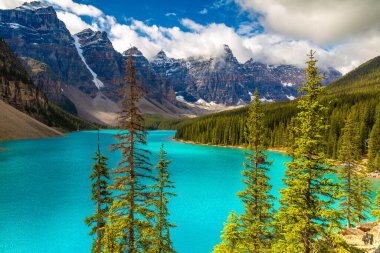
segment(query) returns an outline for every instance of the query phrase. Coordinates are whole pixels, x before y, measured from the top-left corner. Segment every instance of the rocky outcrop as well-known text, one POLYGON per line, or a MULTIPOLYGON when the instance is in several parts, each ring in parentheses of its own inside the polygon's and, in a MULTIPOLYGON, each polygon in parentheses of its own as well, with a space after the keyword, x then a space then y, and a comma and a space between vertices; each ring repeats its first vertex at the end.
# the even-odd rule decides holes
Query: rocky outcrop
MULTIPOLYGON (((224 53, 218 57, 207 59, 196 59, 192 58, 179 60, 168 58, 163 51, 159 52, 151 61, 152 68, 158 76, 164 79, 173 86, 176 93, 187 101, 194 102, 200 99, 210 102, 215 102, 219 104, 233 105, 248 104, 251 100, 252 93, 256 87, 259 89, 259 93, 263 100, 270 101, 277 101, 293 99, 298 96, 297 88, 305 81, 305 73, 303 69, 288 65, 268 65, 257 62, 252 59, 243 64, 237 61, 228 45, 224 45, 224 53)), ((324 82, 325 84, 340 77, 340 73, 332 69, 321 72, 328 77, 324 82)))
POLYGON ((41 120, 48 107, 47 100, 44 94, 37 88, 36 88, 28 74, 23 67, 21 63, 13 53, 3 39, 0 39, 0 99, 18 109, 19 110, 27 113, 41 120))
MULTIPOLYGON (((207 104, 209 109, 217 105, 218 110, 222 110, 223 106, 236 106, 250 103, 252 94, 255 88, 259 89, 260 95, 264 101, 276 101, 293 99, 298 96, 297 89, 304 81, 304 70, 291 65, 267 65, 251 60, 244 63, 239 63, 228 46, 224 45, 223 51, 220 56, 207 59, 199 58, 177 59, 169 58, 162 50, 149 61, 144 56, 137 48, 133 47, 121 54, 114 49, 106 33, 87 29, 75 35, 71 35, 52 7, 46 6, 38 2, 30 2, 12 10, 0 10, 0 34, 15 52, 22 62, 35 83, 48 98, 67 110, 74 113, 83 110, 82 106, 73 91, 79 91, 81 96, 88 96, 89 101, 104 97, 106 101, 116 103, 120 100, 119 91, 124 82, 125 64, 128 57, 133 57, 137 76, 145 91, 145 98, 162 109, 174 115, 194 113, 194 108, 201 104, 207 104)), ((335 79, 341 75, 336 71, 330 69, 325 72, 329 78, 327 82, 335 79)), ((90 109, 95 112, 103 107, 90 109)))
MULTIPOLYGON (((46 64, 49 68, 59 79, 62 84, 74 86, 87 93, 94 95, 98 89, 93 83, 91 74, 82 61, 75 46, 75 42, 73 38, 63 22, 59 20, 53 7, 45 6, 38 2, 26 3, 20 7, 10 10, 0 10, 0 35, 7 43, 18 57, 27 57, 46 64)), ((45 88, 50 90, 50 87, 45 88)))

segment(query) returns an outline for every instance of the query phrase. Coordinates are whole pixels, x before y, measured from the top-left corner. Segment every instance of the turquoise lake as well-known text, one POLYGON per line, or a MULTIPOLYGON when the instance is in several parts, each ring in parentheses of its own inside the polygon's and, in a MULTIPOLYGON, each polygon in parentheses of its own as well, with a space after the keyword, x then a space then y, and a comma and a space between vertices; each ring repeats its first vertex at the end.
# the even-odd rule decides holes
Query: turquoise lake
MULTIPOLYGON (((83 132, 71 133, 61 138, 0 142, 0 147, 5 149, 0 155, 0 253, 90 253, 92 239, 88 236, 89 229, 82 220, 93 212, 94 206, 90 199, 91 194, 89 177, 97 142, 97 131, 85 131, 83 132)), ((242 211, 242 206, 235 194, 242 189, 241 174, 244 157, 243 150, 186 144, 172 141, 175 131, 150 131, 148 137, 148 148, 152 153, 152 163, 155 164, 161 143, 163 143, 168 154, 168 158, 174 160, 170 166, 171 178, 175 181, 177 197, 172 199, 170 204, 171 220, 178 225, 171 232, 175 249, 180 253, 209 253, 220 240, 220 232, 228 215, 231 210, 242 211)), ((290 159, 279 153, 269 153, 269 159, 274 162, 270 174, 274 195, 278 197, 278 191, 283 185, 281 179, 284 174, 284 163, 290 159)), ((116 141, 113 137, 114 131, 101 131, 101 144, 102 152, 109 157, 109 168, 113 167, 119 159, 119 153, 109 151, 109 146, 116 141)))

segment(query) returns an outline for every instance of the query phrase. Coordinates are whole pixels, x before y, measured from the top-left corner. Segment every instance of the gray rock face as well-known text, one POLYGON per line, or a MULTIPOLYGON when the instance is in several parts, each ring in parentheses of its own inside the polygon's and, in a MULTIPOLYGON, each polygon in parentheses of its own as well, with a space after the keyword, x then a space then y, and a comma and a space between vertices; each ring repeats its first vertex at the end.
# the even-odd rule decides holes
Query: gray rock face
MULTIPOLYGON (((260 95, 264 100, 273 101, 278 101, 292 99, 298 96, 297 88, 305 81, 305 74, 303 69, 288 65, 268 65, 256 62, 252 59, 243 64, 239 63, 228 46, 224 44, 224 53, 220 56, 216 58, 204 59, 195 59, 177 60, 168 58, 163 51, 159 52, 151 61, 152 68, 156 74, 167 80, 174 88, 177 94, 182 96, 188 101, 192 102, 201 99, 209 102, 213 101, 219 103, 229 105, 246 104, 250 102, 253 91, 257 86, 260 95)), ((325 84, 341 76, 341 74, 333 69, 323 72, 328 78, 324 80, 325 84)))
POLYGON ((51 69, 64 85, 72 85, 89 94, 96 93, 96 88, 92 82, 92 76, 80 58, 74 44, 74 40, 63 22, 59 20, 53 7, 47 7, 38 2, 31 3, 26 3, 22 6, 12 10, 0 10, 0 37, 2 37, 16 54, 17 56, 30 58, 48 65, 51 69))
MULTIPOLYGON (((136 75, 146 92, 146 97, 158 102, 169 101, 174 104, 179 104, 173 97, 182 96, 187 102, 194 102, 200 99, 220 104, 233 105, 248 104, 251 100, 251 96, 255 88, 259 88, 259 94, 264 100, 275 101, 293 99, 298 96, 297 89, 305 80, 304 70, 290 65, 268 65, 257 62, 252 59, 244 63, 239 63, 228 46, 224 44, 224 52, 218 57, 206 59, 197 58, 179 59, 168 58, 164 51, 161 51, 149 62, 137 48, 133 47, 121 54, 115 50, 105 32, 97 32, 87 29, 73 36, 69 32, 52 7, 45 6, 38 2, 31 2, 12 10, 0 10, 0 34, 21 59, 34 80, 49 99, 61 104, 66 100, 61 98, 60 94, 66 85, 74 86, 90 96, 94 97, 98 90, 94 82, 95 76, 101 83, 100 91, 106 96, 116 102, 120 99, 118 92, 122 86, 126 59, 131 56, 135 62, 136 75)), ((339 77, 340 73, 330 68, 324 74, 328 76, 326 83, 339 77)))
POLYGON ((123 58, 121 54, 114 50, 111 42, 108 38, 106 32, 95 32, 90 29, 87 29, 75 35, 79 38, 80 48, 82 49, 82 53, 89 67, 96 73, 98 78, 102 81, 104 85, 101 89, 102 93, 115 101, 119 99, 117 92, 121 87, 122 79, 123 79, 124 67, 123 58))

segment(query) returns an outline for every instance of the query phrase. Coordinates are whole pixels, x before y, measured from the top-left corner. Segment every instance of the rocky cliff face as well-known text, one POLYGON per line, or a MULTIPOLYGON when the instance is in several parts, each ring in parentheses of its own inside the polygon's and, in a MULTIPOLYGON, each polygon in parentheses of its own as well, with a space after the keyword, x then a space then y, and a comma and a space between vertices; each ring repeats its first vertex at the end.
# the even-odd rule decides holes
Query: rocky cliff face
POLYGON ((122 55, 114 49, 111 42, 108 38, 106 32, 95 32, 90 29, 87 29, 74 35, 78 38, 79 46, 82 52, 85 61, 93 72, 96 73, 97 77, 102 83, 100 88, 103 94, 115 101, 119 99, 117 92, 117 90, 121 88, 124 70, 124 64, 122 55))
POLYGON ((42 118, 42 114, 46 111, 48 106, 46 97, 39 89, 35 87, 31 79, 28 74, 24 69, 21 63, 6 44, 4 40, 0 39, 0 99, 21 111, 25 112, 37 118, 42 118))
MULTIPOLYGON (((224 53, 220 56, 216 58, 204 59, 182 59, 178 60, 168 58, 163 51, 159 52, 151 61, 152 68, 156 74, 160 76, 173 86, 178 96, 182 97, 189 102, 193 102, 201 99, 210 102, 212 101, 220 104, 233 105, 246 104, 250 102, 252 93, 257 86, 259 90, 260 95, 264 101, 277 101, 293 99, 298 96, 297 89, 305 80, 305 74, 303 69, 288 65, 268 65, 256 62, 252 59, 243 64, 239 63, 228 46, 224 44, 224 53)), ((321 72, 328 77, 324 82, 327 83, 340 77, 340 73, 332 69, 321 72)))
MULTIPOLYGON (((200 104, 227 106, 232 106, 248 104, 251 100, 252 93, 257 86, 261 97, 265 101, 276 101, 293 99, 298 96, 297 89, 305 80, 304 70, 290 65, 267 65, 251 60, 244 63, 239 63, 228 46, 224 45, 224 51, 220 56, 208 59, 193 58, 183 59, 173 59, 168 57, 163 50, 149 61, 144 56, 135 46, 121 54, 114 49, 105 32, 98 32, 87 29, 75 35, 70 34, 63 22, 59 20, 54 9, 37 2, 31 2, 12 10, 0 10, 0 34, 19 57, 35 83, 49 98, 68 110, 75 112, 74 105, 64 96, 67 95, 74 103, 76 108, 84 106, 78 98, 82 96, 88 96, 88 104, 93 105, 96 99, 96 106, 91 109, 91 114, 99 114, 98 108, 102 114, 107 113, 96 98, 102 97, 109 102, 117 104, 120 98, 118 92, 123 83, 124 67, 127 58, 132 57, 135 63, 136 75, 146 92, 146 100, 165 110, 170 108, 171 113, 177 114, 180 107, 181 114, 200 104)), ((341 75, 336 71, 329 69, 324 74, 328 76, 326 83, 337 78, 341 75)))
MULTIPOLYGON (((26 120, 28 117, 14 109, 11 111, 9 105, 47 125, 69 130, 75 130, 84 128, 87 129, 94 127, 94 126, 64 111, 55 105, 49 102, 46 96, 33 82, 31 78, 21 62, 11 50, 4 40, 0 38, 0 101, 7 104, 2 103, 2 107, 5 111, 0 111, 0 119, 4 120, 9 119, 15 124, 24 124, 11 129, 12 122, 2 122, 1 126, 5 132, 1 134, 1 138, 10 138, 6 133, 17 133, 14 137, 27 138, 34 136, 53 136, 49 134, 44 135, 43 133, 36 135, 32 133, 23 133, 19 131, 30 131, 36 132, 40 131, 44 132, 46 127, 41 127, 42 124, 32 123, 37 121, 26 120), (30 126, 23 128, 25 124, 30 126), (22 118, 18 119, 19 115, 22 118)), ((39 71, 37 70, 46 67, 37 62, 33 62, 34 71, 39 71)))
POLYGON ((46 87, 43 89, 56 89, 56 85, 72 85, 89 94, 95 94, 97 88, 93 83, 91 74, 79 56, 76 48, 74 39, 63 23, 58 18, 55 11, 52 7, 45 6, 38 2, 26 3, 20 7, 12 10, 0 10, 0 37, 2 37, 16 54, 17 56, 29 58, 47 65, 52 72, 57 76, 61 84, 57 84, 52 87, 46 87))

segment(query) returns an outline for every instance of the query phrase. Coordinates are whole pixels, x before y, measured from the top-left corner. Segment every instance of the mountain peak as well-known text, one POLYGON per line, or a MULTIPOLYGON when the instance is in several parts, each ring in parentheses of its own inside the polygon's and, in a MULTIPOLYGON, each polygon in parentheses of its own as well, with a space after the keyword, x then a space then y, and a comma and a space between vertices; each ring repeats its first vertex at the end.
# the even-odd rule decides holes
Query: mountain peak
POLYGON ((34 11, 39 9, 52 8, 51 6, 48 6, 42 3, 42 2, 37 1, 34 1, 30 2, 25 2, 20 6, 15 9, 20 10, 29 10, 34 11))
POLYGON ((88 34, 94 34, 95 33, 91 28, 87 28, 85 29, 75 35, 88 34))
POLYGON ((143 56, 142 52, 136 47, 134 46, 125 51, 123 53, 124 56, 131 56, 136 57, 143 56))
POLYGON ((224 52, 228 54, 232 54, 232 52, 230 48, 227 44, 224 44, 223 46, 224 52))
POLYGON ((155 57, 156 58, 167 58, 167 57, 166 53, 162 50, 160 50, 155 57))

